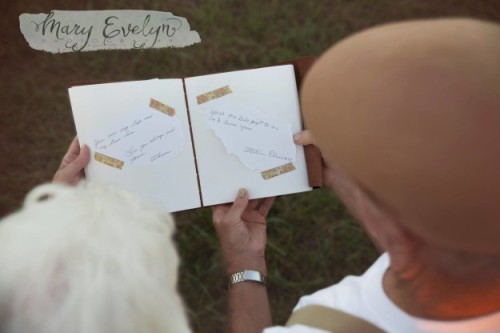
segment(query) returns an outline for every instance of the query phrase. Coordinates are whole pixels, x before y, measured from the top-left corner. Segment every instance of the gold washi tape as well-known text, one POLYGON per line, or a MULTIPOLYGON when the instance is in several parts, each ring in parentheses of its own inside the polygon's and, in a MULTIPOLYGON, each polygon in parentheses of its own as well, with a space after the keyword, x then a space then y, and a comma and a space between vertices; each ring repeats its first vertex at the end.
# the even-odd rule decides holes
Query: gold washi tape
POLYGON ((115 158, 96 152, 95 151, 94 158, 95 160, 99 162, 118 169, 122 169, 124 162, 115 158))
POLYGON ((198 96, 197 97, 197 102, 198 104, 202 104, 217 98, 219 98, 231 93, 232 93, 229 86, 227 85, 225 86, 217 89, 203 94, 198 96))
POLYGON ((175 114, 175 109, 156 100, 151 98, 150 101, 149 107, 150 107, 159 111, 169 116, 174 116, 175 114))
POLYGON ((261 172, 261 174, 264 180, 265 180, 284 174, 292 171, 296 169, 292 162, 290 162, 290 163, 267 170, 261 172))

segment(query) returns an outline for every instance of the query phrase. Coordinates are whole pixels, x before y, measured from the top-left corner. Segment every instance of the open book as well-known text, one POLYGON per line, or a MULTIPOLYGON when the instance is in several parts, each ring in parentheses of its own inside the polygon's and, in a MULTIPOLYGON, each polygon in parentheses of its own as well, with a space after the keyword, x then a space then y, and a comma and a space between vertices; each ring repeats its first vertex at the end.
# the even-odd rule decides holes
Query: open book
MULTIPOLYGON (((251 199, 300 192, 311 190, 306 159, 303 147, 293 144, 293 134, 302 130, 302 124, 294 68, 293 64, 230 72, 180 79, 159 79, 77 86, 71 87, 69 93, 75 123, 80 143, 88 145, 91 151, 91 161, 85 171, 88 180, 112 183, 172 212, 229 202, 233 201, 239 188, 247 188, 251 199)), ((317 169, 309 172, 317 173, 317 169)))

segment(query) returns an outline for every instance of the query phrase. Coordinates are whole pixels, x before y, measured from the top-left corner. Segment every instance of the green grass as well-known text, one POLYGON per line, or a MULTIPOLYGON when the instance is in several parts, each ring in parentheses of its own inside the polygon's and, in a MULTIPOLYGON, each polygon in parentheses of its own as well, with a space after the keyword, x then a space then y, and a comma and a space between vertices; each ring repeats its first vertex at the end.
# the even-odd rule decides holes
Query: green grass
MULTIPOLYGON (((490 0, 314 0, 281 0, 202 1, 106 0, 75 3, 59 0, 38 1, 2 2, 2 42, 0 46, 0 74, 2 79, 0 125, 0 210, 2 216, 18 208, 26 192, 35 185, 50 180, 75 132, 66 89, 71 82, 103 80, 116 81, 187 76, 267 65, 305 55, 318 55, 338 40, 364 28, 392 21, 415 18, 454 16, 471 16, 500 21, 500 2, 490 0), (53 9, 81 10, 88 9, 146 9, 168 11, 187 18, 192 28, 200 33, 202 43, 187 48, 137 51, 115 51, 54 55, 29 49, 18 29, 18 15, 24 12, 30 13, 47 12, 53 9)), ((348 274, 359 274, 365 270, 378 254, 360 228, 332 194, 325 189, 278 198, 270 214, 268 232, 268 248, 269 292, 275 324, 283 324, 299 297, 336 282, 348 274)), ((226 323, 226 280, 216 237, 212 226, 210 208, 175 214, 178 226, 176 238, 181 257, 180 286, 195 332, 222 332, 226 323)))

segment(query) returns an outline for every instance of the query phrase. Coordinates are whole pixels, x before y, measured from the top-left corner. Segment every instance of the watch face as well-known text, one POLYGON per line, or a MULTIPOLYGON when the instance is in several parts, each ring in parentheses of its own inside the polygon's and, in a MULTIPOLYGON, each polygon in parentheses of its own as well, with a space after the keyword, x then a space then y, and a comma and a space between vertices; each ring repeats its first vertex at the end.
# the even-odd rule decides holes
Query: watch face
POLYGON ((240 272, 234 273, 230 275, 230 286, 240 282, 250 281, 259 283, 264 284, 265 284, 265 277, 260 272, 251 270, 245 270, 240 272))
POLYGON ((262 282, 262 277, 261 273, 256 271, 250 270, 247 270, 243 271, 243 280, 248 280, 253 281, 262 282))

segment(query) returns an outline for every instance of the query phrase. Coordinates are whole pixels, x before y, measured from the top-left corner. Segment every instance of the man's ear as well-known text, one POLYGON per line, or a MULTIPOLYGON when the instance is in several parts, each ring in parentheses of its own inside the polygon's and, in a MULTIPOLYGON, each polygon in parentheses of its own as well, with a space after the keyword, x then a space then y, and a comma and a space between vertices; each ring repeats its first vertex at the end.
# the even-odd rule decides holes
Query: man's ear
POLYGON ((358 216, 359 222, 364 228, 376 246, 381 250, 389 253, 391 264, 391 269, 402 274, 412 274, 408 269, 413 266, 414 260, 418 250, 420 242, 411 234, 401 227, 397 220, 385 211, 364 191, 360 189, 357 194, 358 216))
POLYGON ((326 169, 328 173, 327 176, 328 185, 337 195, 346 206, 352 215, 364 228, 378 249, 389 253, 391 260, 391 268, 400 272, 401 275, 407 272, 412 265, 420 243, 416 238, 401 227, 397 222, 396 217, 392 216, 369 192, 344 173, 339 167, 329 164, 326 169))

